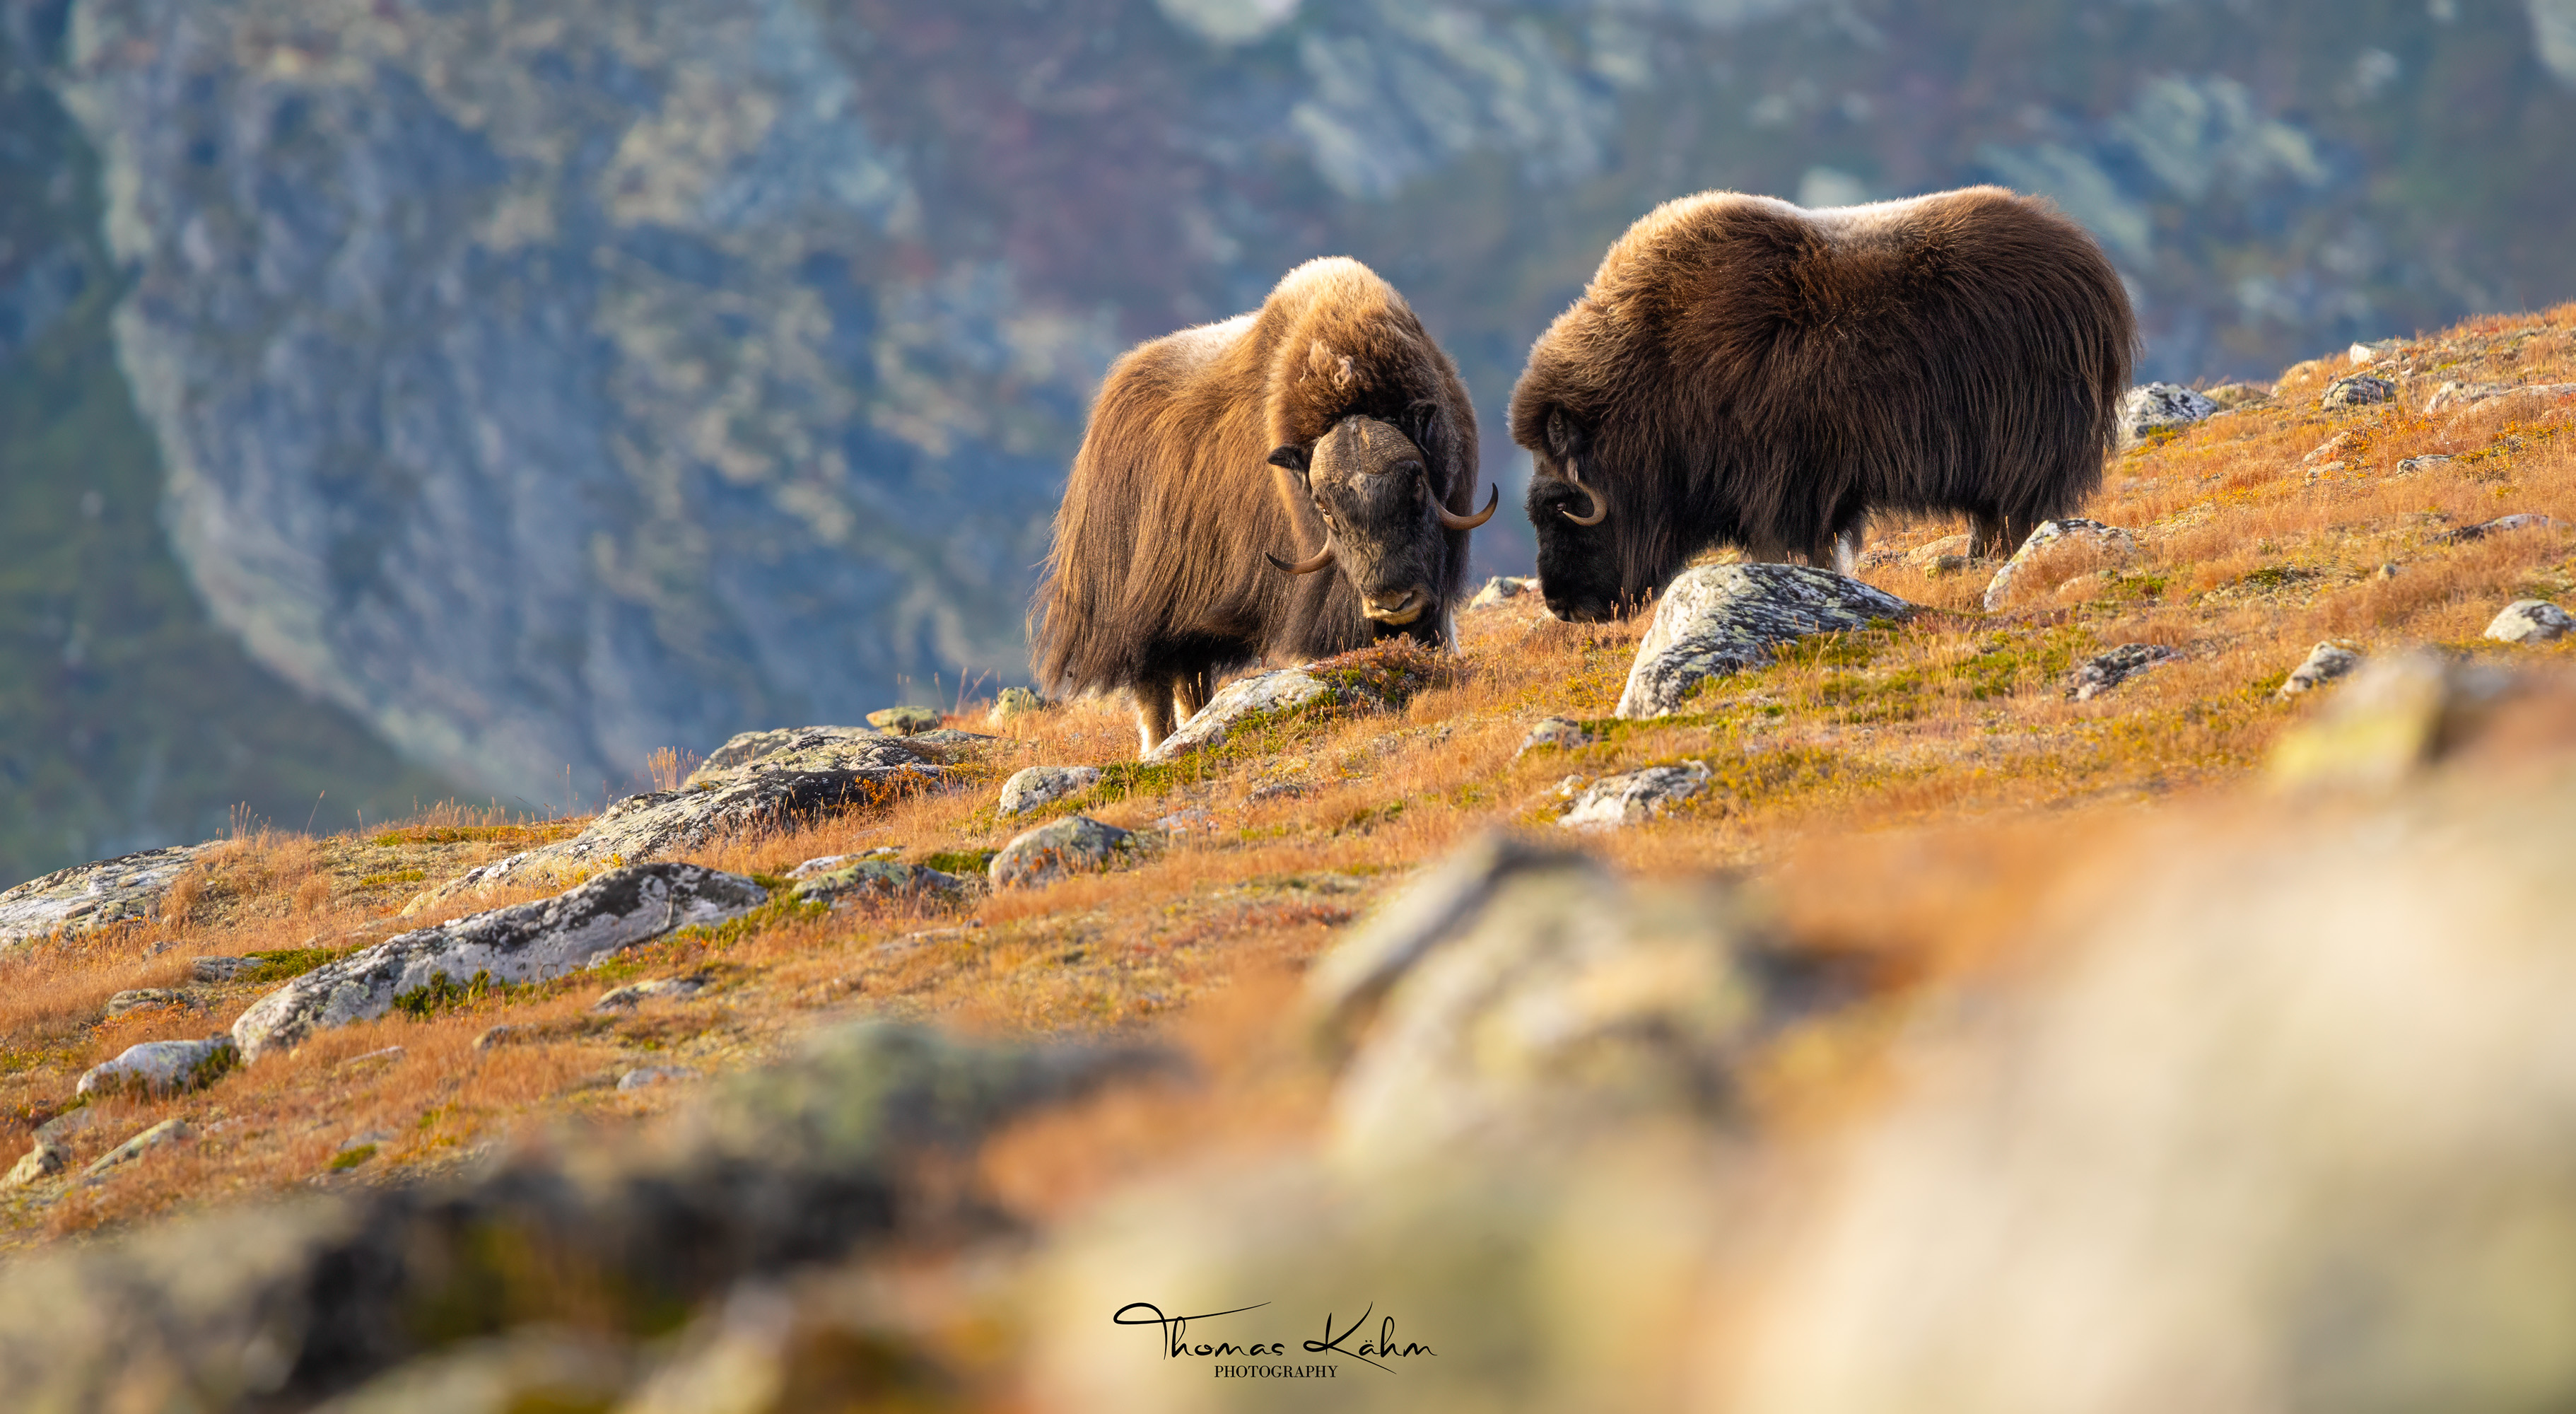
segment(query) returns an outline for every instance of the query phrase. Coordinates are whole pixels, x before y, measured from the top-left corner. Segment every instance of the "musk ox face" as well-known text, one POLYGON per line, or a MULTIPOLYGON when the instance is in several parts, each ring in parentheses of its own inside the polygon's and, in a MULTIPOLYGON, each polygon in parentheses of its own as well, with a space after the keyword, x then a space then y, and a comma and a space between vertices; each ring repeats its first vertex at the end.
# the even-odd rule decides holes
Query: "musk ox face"
POLYGON ((1385 633, 1401 631, 1436 639, 1440 628, 1439 586, 1446 581, 1448 549, 1443 514, 1432 489, 1424 451, 1407 433, 1379 419, 1355 416, 1343 419, 1311 448, 1282 447, 1270 454, 1272 463, 1293 472, 1327 527, 1326 547, 1311 558, 1294 566, 1272 558, 1282 569, 1305 574, 1335 566, 1359 594, 1362 612, 1385 633))
POLYGON ((1553 616, 1576 621, 1604 621, 1634 609, 1658 586, 1653 582, 1629 582, 1627 549, 1607 497, 1581 467, 1589 451, 1588 440, 1580 426, 1561 412, 1551 412, 1546 421, 1546 446, 1533 450, 1533 471, 1525 506, 1537 539, 1537 570, 1542 595, 1553 616))

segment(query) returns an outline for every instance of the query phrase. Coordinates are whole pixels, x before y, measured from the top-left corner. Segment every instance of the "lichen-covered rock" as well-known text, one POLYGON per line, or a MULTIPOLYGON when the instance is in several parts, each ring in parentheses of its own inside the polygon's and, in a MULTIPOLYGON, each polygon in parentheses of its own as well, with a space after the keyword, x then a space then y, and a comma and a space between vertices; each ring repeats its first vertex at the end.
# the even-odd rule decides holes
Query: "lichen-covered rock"
POLYGON ((1023 716, 1046 710, 1050 704, 1030 688, 1014 686, 1002 689, 997 695, 986 720, 993 725, 999 725, 1023 716))
POLYGON ((2204 390, 2204 396, 2219 405, 2221 411, 2233 411, 2268 401, 2274 393, 2272 388, 2262 384, 2238 382, 2223 384, 2204 390))
POLYGON ((2325 640, 2314 646, 2309 654, 2289 675, 2277 694, 2285 699, 2309 692, 2324 684, 2344 676, 2360 665, 2364 657, 2355 649, 2325 640))
POLYGON ((481 972, 502 983, 523 983, 562 975, 619 950, 679 928, 736 918, 767 901, 766 891, 749 879, 688 863, 656 863, 611 870, 557 897, 502 908, 396 936, 302 975, 255 1002, 235 1023, 232 1033, 246 1062, 297 1044, 313 1031, 382 1016, 401 995, 443 979, 461 986, 481 972))
POLYGON ((169 888, 206 847, 201 845, 160 848, 63 869, 0 891, 0 950, 59 935, 77 934, 113 924, 139 922, 152 916, 169 888))
POLYGON ((1663 592, 1625 684, 1615 715, 1624 719, 1647 718, 1676 712, 1685 696, 1703 681, 1768 662, 1775 645, 1820 632, 1863 629, 1876 622, 1904 619, 1918 607, 1852 578, 1818 568, 1771 564, 1719 564, 1684 570, 1663 592))
POLYGON ((2311 720, 2284 736, 2272 751, 2268 769, 2275 783, 2292 786, 2386 787, 2435 759, 2447 744, 2469 738, 2492 709, 2517 688, 2513 677, 2500 669, 2464 662, 2432 649, 2417 649, 2348 667, 2351 677, 2311 720))
POLYGON ((2528 644, 2554 642, 2576 627, 2576 618, 2557 605, 2539 599, 2525 599, 2513 602, 2500 612, 2484 631, 2485 637, 2506 642, 2528 644))
POLYGON ((2454 460, 2451 454, 2425 454, 2399 460, 2390 474, 2392 478, 2408 477, 2427 471, 2454 460))
POLYGON ((2017 581, 2028 578, 2036 564, 2066 546, 2082 545, 2124 556, 2135 552, 2138 540, 2132 531, 2085 518, 2072 517, 2042 522, 1994 575, 1981 601, 1986 612, 1998 612, 2009 600, 2017 581))
POLYGON ((631 1091, 695 1078, 699 1072, 691 1068, 679 1066, 651 1066, 631 1069, 622 1074, 615 1088, 620 1091, 631 1091))
POLYGON ((2388 402, 2395 396, 2395 385, 2390 380, 2367 374, 2352 374, 2334 379, 2320 397, 2319 406, 2324 411, 2339 411, 2388 402))
POLYGON ((695 996, 706 987, 706 979, 702 977, 653 979, 612 989, 595 1000, 591 1009, 596 1012, 630 1010, 648 1001, 663 1000, 671 1001, 684 1000, 695 996))
POLYGON ((906 705, 877 710, 867 714, 866 720, 870 726, 892 733, 908 735, 937 729, 941 724, 941 714, 934 709, 915 705, 906 705))
POLYGON ((2124 447, 2137 443, 2158 432, 2176 429, 2207 418, 2223 410, 2220 403, 2202 393, 2180 385, 2159 382, 2133 387, 2121 398, 2117 418, 2120 442, 2124 447))
POLYGON ((1701 790, 1713 772, 1705 763, 1693 760, 1673 765, 1655 766, 1604 777, 1586 786, 1562 815, 1559 823, 1572 828, 1609 828, 1635 824, 1663 815, 1701 790))
POLYGON ((165 1094, 200 1088, 232 1069, 240 1057, 233 1037, 226 1032, 196 1040, 166 1040, 140 1043, 83 1073, 75 1089, 78 1096, 104 1096, 126 1091, 165 1094))
POLYGON ((1032 766, 1015 773, 1004 782, 997 804, 997 813, 1004 817, 1025 812, 1087 789, 1098 782, 1102 774, 1100 768, 1089 766, 1032 766))
POLYGON ((1576 720, 1560 716, 1549 716, 1535 724, 1515 752, 1516 757, 1541 748, 1570 749, 1591 743, 1596 738, 1576 720))
POLYGON ((181 989, 161 988, 138 988, 117 992, 110 997, 104 1009, 106 1017, 115 1018, 136 1010, 188 1005, 192 999, 189 993, 181 989))
POLYGON ((968 879, 925 866, 887 858, 872 858, 853 861, 799 880, 793 892, 796 898, 811 902, 834 903, 848 899, 916 900, 926 898, 957 898, 969 889, 968 879))
POLYGON ((2445 411, 2454 411, 2473 404, 2511 395, 2527 395, 2550 399, 2576 395, 2576 383, 2534 384, 2517 385, 2491 382, 2444 382, 2426 403, 2427 414, 2445 411))
POLYGON ((463 893, 485 891, 500 883, 550 882, 605 866, 639 863, 735 833, 821 812, 876 804, 948 783, 948 768, 927 760, 912 743, 877 732, 821 727, 737 736, 676 790, 648 792, 615 801, 578 835, 508 856, 420 894, 404 906, 408 915, 463 893))
POLYGON ((1237 724, 1247 718, 1286 712, 1316 704, 1341 701, 1349 694, 1300 667, 1267 671, 1235 681, 1218 690, 1207 703, 1141 759, 1150 763, 1170 762, 1195 751, 1223 743, 1237 724))
POLYGON ((1142 852, 1143 842, 1133 832, 1077 815, 1038 827, 1011 839, 987 866, 989 879, 995 888, 1030 886, 1072 873, 1111 870, 1131 862, 1142 852))
POLYGON ((95 1159, 82 1170, 82 1178, 95 1178, 137 1160, 149 1152, 191 1137, 192 1133, 184 1118, 174 1117, 159 1122, 134 1135, 95 1159))
POLYGON ((1469 612, 1499 606, 1536 589, 1537 581, 1534 577, 1493 576, 1464 605, 1469 612))
POLYGON ((2444 543, 2466 543, 2482 539, 2489 535, 2513 531, 2547 529, 2560 523, 2546 514, 2525 512, 2511 514, 2451 531, 2439 538, 2444 543))
POLYGON ((2161 663, 2181 658, 2177 651, 2162 645, 2133 643, 2125 644, 2088 659, 2073 671, 2067 695, 2078 702, 2088 700, 2161 663))
POLYGON ((0 1176, 0 1193, 27 1187, 59 1174, 68 1167, 72 1156, 69 1148, 51 1137, 39 1135, 29 1150, 19 1158, 5 1176, 0 1176))

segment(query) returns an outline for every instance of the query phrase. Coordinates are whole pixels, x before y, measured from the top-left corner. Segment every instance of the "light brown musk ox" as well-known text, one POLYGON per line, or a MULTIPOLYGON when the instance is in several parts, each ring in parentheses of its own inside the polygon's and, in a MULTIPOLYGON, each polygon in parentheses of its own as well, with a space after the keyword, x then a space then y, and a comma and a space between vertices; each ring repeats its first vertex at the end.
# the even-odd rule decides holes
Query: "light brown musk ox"
POLYGON ((1633 610, 1702 548, 1732 544, 1763 560, 1847 561, 1871 513, 1960 513, 1972 518, 1972 555, 2008 554, 2043 520, 2071 513, 2098 487, 2137 344, 2136 321, 2120 278, 2091 235, 2047 203, 1990 186, 1817 211, 1764 197, 1718 191, 1670 201, 1639 219, 1610 249, 1583 295, 1538 338, 1510 402, 1510 435, 1535 458, 1526 507, 1537 534, 1540 588, 1558 616, 1594 620, 1633 610))
POLYGON ((1034 627, 1038 679, 1054 692, 1126 690, 1135 699, 1142 750, 1149 751, 1208 699, 1218 675, 1262 662, 1301 661, 1351 650, 1396 633, 1441 643, 1467 576, 1469 532, 1494 512, 1471 513, 1478 448, 1473 409, 1454 367, 1394 288, 1357 261, 1327 257, 1291 270, 1255 312, 1147 341, 1115 362, 1098 396, 1057 517, 1034 627))

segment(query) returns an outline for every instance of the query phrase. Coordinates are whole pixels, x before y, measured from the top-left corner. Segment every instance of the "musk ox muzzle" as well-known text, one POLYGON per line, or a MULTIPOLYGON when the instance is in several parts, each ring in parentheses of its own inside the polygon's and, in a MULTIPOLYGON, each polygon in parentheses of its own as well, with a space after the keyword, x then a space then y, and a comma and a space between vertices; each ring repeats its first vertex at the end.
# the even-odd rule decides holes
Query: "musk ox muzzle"
POLYGON ((1480 527, 1495 511, 1500 493, 1493 491, 1483 512, 1463 516, 1444 506, 1431 482, 1424 452, 1410 436, 1390 423, 1362 415, 1343 419, 1310 449, 1286 445, 1273 451, 1270 462, 1291 474, 1324 525, 1324 542, 1317 551, 1293 562, 1269 553, 1270 563, 1288 574, 1312 574, 1336 566, 1358 592, 1365 617, 1389 629, 1419 624, 1439 601, 1438 586, 1448 579, 1446 533, 1480 527))

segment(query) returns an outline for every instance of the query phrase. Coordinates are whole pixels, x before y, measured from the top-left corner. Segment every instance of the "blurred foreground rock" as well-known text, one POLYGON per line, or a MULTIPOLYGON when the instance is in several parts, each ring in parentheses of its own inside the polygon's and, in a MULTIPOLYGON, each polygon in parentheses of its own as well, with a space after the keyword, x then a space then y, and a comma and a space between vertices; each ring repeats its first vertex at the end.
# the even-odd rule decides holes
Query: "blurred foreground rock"
POLYGON ((922 1162, 964 1150, 1006 1116, 1074 1096, 1103 1080, 1168 1066, 1163 1056, 1134 1049, 974 1047, 911 1028, 870 1024, 822 1034, 791 1063, 729 1080, 668 1138, 654 1147, 525 1157, 460 1184, 355 1193, 172 1222, 138 1235, 18 1260, 0 1272, 0 1389, 12 1414, 77 1414, 112 1409, 213 1411, 301 1409, 339 1393, 350 1411, 602 1408, 649 1336, 696 1303, 736 1285, 892 1237, 988 1229, 996 1220, 922 1162), (524 1390, 566 1381, 594 1392, 582 1402, 465 1402, 474 1389, 524 1390), (528 1347, 566 1339, 598 1344, 576 1360, 528 1347), (551 1326, 576 1314, 587 1337, 551 1326), (523 1359, 535 1373, 507 1375, 523 1359))
MULTIPOLYGON (((2123 844, 2114 908, 2069 898, 2043 975, 1950 1011, 1906 1047, 1904 1086, 1890 1113, 1863 1127, 1760 1300, 1740 1305, 1748 1367, 1710 1406, 1751 1414, 1880 1414, 1935 1409, 1994 1414, 2130 1414, 2134 1411, 2439 1410, 2473 1414, 2566 1407, 2576 1400, 2576 1040, 2564 1003, 2576 985, 2576 781, 2563 750, 2542 766, 2517 758, 2511 777, 2438 781, 2395 803, 2286 821, 2202 815, 2123 844)), ((2527 706, 2563 729, 2575 698, 2527 706)))
POLYGON ((246 1063, 299 1043, 314 1031, 382 1016, 406 994, 442 986, 461 991, 481 976, 505 985, 553 978, 676 928, 715 923, 741 916, 768 901, 767 892, 753 880, 692 864, 659 863, 611 870, 557 897, 507 907, 398 935, 303 974, 253 1003, 234 1024, 232 1034, 246 1063))
POLYGON ((55 936, 77 934, 118 923, 138 922, 152 915, 171 885, 209 845, 166 847, 60 870, 0 891, 0 951, 55 936))
POLYGON ((1773 564, 1718 564, 1685 570, 1663 591, 1647 634, 1642 639, 1615 713, 1621 719, 1649 718, 1674 713, 1700 682, 1767 663, 1776 645, 1817 633, 1858 629, 1911 616, 1918 607, 1857 580, 1819 568, 1773 564))

